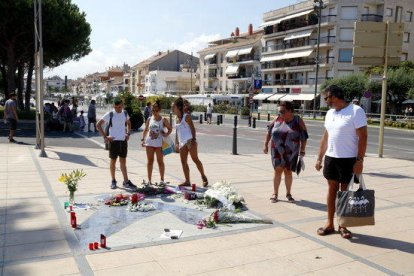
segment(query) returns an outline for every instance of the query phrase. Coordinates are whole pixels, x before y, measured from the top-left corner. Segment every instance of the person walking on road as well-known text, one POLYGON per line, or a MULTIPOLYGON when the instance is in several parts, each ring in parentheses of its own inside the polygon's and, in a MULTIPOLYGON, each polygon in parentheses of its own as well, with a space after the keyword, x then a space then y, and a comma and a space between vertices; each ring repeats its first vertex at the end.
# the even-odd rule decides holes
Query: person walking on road
POLYGON ((152 111, 151 110, 151 102, 148 102, 147 101, 146 106, 144 110, 144 122, 147 122, 147 120, 151 115, 152 111))
POLYGON ((278 108, 279 115, 268 127, 268 131, 265 137, 263 152, 267 154, 269 150, 269 141, 271 141, 271 157, 274 170, 274 176, 273 180, 274 192, 270 199, 272 203, 276 203, 278 200, 278 192, 281 180, 282 174, 284 174, 284 178, 286 189, 286 197, 288 201, 292 203, 295 201, 291 194, 291 190, 293 181, 292 171, 296 171, 299 159, 299 155, 303 157, 305 153, 308 136, 307 130, 304 122, 298 115, 294 115, 294 110, 292 102, 281 102, 278 108))
POLYGON ((15 134, 17 127, 18 117, 17 110, 16 95, 17 94, 14 93, 10 94, 10 98, 5 102, 4 111, 4 119, 7 123, 9 126, 9 134, 8 138, 10 143, 12 143, 16 142, 14 139, 15 134))
POLYGON ((207 119, 207 123, 210 124, 211 124, 212 119, 212 115, 213 109, 211 105, 211 103, 209 103, 207 107, 206 113, 207 119))
POLYGON ((88 112, 87 117, 88 115, 88 132, 91 132, 90 128, 90 124, 93 124, 94 128, 94 131, 97 132, 96 123, 96 101, 94 100, 92 100, 88 108, 88 112))
POLYGON ((184 109, 184 100, 180 97, 175 100, 173 109, 176 116, 177 116, 176 121, 176 151, 179 152, 185 178, 185 181, 178 186, 191 186, 190 177, 190 172, 188 164, 188 155, 189 153, 193 161, 196 165, 201 175, 202 179, 203 187, 206 187, 208 185, 208 181, 204 171, 203 165, 198 157, 196 134, 195 128, 190 116, 184 109))
MULTIPOLYGON (((324 124, 325 128, 323 135, 321 139, 319 152, 315 167, 319 172, 323 166, 323 174, 328 183, 327 208, 327 221, 325 225, 317 230, 318 235, 324 236, 335 232, 334 221, 335 206, 336 194, 339 189, 345 191, 354 174, 361 174, 363 170, 363 162, 367 145, 367 120, 364 110, 358 106, 345 101, 345 95, 342 89, 338 86, 332 85, 325 90, 325 95, 324 99, 331 108, 326 115, 324 124), (322 166, 324 156, 324 165, 322 166)), ((340 226, 338 230, 342 237, 348 239, 352 237, 352 233, 347 229, 340 226)))
POLYGON ((130 136, 131 124, 128 113, 123 108, 123 102, 119 99, 114 99, 113 111, 107 112, 97 124, 97 128, 100 134, 104 137, 105 143, 109 144, 110 171, 112 179, 111 185, 111 189, 117 189, 117 182, 115 176, 115 170, 117 158, 119 157, 120 168, 123 176, 123 187, 132 190, 136 190, 137 187, 129 180, 127 172, 126 161, 128 149, 128 141, 130 136), (105 133, 102 126, 105 122, 109 127, 109 133, 105 133))
POLYGON ((145 127, 141 141, 143 147, 146 147, 147 161, 147 171, 148 181, 151 185, 152 181, 152 175, 154 159, 154 155, 156 155, 158 165, 161 179, 160 185, 165 185, 164 178, 165 168, 162 151, 163 137, 168 137, 172 131, 170 124, 166 118, 164 118, 160 115, 161 109, 161 105, 158 99, 151 107, 152 112, 152 116, 148 118, 145 123, 145 127))

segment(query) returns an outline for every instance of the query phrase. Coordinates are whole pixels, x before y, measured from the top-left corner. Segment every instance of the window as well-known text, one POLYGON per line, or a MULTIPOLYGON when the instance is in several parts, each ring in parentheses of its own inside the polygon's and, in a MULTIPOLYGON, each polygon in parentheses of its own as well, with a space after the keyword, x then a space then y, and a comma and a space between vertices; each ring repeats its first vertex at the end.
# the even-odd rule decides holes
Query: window
POLYGON ((341 19, 346 20, 356 20, 357 18, 358 11, 357 6, 345 6, 341 7, 341 19))
POLYGON ((338 70, 337 75, 335 76, 340 77, 347 76, 352 74, 355 72, 352 70, 338 70))
POLYGON ((402 7, 398 6, 396 7, 395 18, 395 22, 402 22, 402 7))
POLYGON ((401 61, 407 61, 408 59, 408 53, 402 53, 401 57, 401 61))
POLYGON ((352 49, 339 49, 339 53, 338 62, 352 62, 352 49))
POLYGON ((340 41, 353 41, 353 37, 354 29, 352 28, 340 28, 340 33, 339 35, 340 41))
POLYGON ((409 11, 406 12, 405 21, 408 22, 412 22, 412 18, 413 12, 409 11))
POLYGON ((403 42, 408 43, 410 42, 410 33, 408 32, 404 32, 403 38, 403 42))
POLYGON ((385 16, 389 17, 393 16, 393 9, 391 8, 386 8, 385 16))

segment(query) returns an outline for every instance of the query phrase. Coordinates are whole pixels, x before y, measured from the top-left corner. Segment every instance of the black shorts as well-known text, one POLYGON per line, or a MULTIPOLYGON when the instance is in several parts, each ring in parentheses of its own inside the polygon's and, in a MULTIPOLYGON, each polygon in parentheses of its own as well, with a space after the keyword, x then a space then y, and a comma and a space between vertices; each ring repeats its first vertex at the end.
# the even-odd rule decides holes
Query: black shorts
POLYGON ((7 121, 10 130, 16 130, 17 128, 17 120, 12 118, 8 118, 7 121))
POLYGON ((88 123, 96 123, 96 118, 88 118, 88 123))
POLYGON ((211 119, 212 118, 212 114, 207 113, 206 115, 208 119, 209 117, 211 119))
POLYGON ((117 157, 124 158, 126 158, 127 157, 128 145, 127 141, 113 141, 109 143, 109 155, 110 159, 117 159, 117 157))
POLYGON ((328 180, 332 180, 337 181, 340 183, 349 183, 352 177, 353 173, 353 167, 356 161, 356 158, 337 158, 325 156, 323 172, 324 177, 328 180))

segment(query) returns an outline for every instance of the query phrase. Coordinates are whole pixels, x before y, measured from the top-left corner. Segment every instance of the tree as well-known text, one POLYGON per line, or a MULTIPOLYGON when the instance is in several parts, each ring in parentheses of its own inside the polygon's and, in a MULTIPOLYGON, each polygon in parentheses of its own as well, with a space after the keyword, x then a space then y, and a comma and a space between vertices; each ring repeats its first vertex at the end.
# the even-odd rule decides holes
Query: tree
MULTIPOLYGON (((15 90, 16 86, 16 71, 18 66, 22 66, 27 72, 27 81, 26 98, 30 99, 31 85, 31 79, 33 71, 34 62, 33 58, 34 54, 34 37, 33 0, 0 0, 0 71, 5 81, 3 81, 6 96, 15 90)), ((85 13, 79 11, 78 7, 70 2, 72 0, 42 0, 44 64, 47 67, 56 67, 70 60, 77 60, 91 52, 89 37, 91 32, 90 24, 87 22, 85 13)), ((21 83, 24 75, 20 73, 18 83, 21 83)))
POLYGON ((321 85, 321 91, 322 91, 327 87, 331 85, 336 85, 342 88, 345 94, 345 98, 348 100, 352 100, 354 98, 359 98, 361 97, 363 92, 366 90, 368 79, 365 75, 358 73, 357 74, 353 74, 341 77, 339 77, 328 80, 321 85))

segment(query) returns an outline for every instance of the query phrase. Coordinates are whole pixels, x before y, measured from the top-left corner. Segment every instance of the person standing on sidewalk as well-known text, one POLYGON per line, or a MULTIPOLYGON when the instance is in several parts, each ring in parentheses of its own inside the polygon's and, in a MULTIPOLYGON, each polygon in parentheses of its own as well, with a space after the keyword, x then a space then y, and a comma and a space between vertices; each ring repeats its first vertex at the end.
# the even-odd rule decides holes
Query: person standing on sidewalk
POLYGON ((209 103, 207 107, 206 113, 207 119, 207 123, 210 124, 211 124, 212 119, 212 115, 213 109, 211 105, 211 103, 209 103))
POLYGON ((204 171, 203 165, 198 157, 197 145, 196 138, 196 133, 195 128, 190 115, 185 111, 184 100, 180 97, 174 101, 174 112, 177 117, 176 120, 176 137, 175 141, 176 145, 176 151, 179 152, 185 178, 185 181, 178 186, 191 186, 190 177, 190 173, 188 163, 188 155, 189 153, 193 161, 196 165, 201 175, 202 179, 203 187, 206 187, 208 185, 208 181, 204 171))
POLYGON ((150 117, 152 112, 151 109, 151 102, 147 102, 146 105, 145 109, 144 110, 144 122, 147 122, 148 118, 150 117))
POLYGON ((109 144, 110 171, 112 179, 111 189, 117 189, 117 182, 115 176, 116 159, 119 157, 120 168, 123 176, 123 187, 128 189, 135 190, 137 187, 129 180, 127 172, 126 162, 128 147, 128 141, 130 136, 131 124, 130 119, 127 112, 123 110, 123 104, 121 99, 114 99, 113 111, 107 112, 97 124, 97 128, 100 134, 104 137, 105 143, 109 144), (109 134, 105 133, 102 126, 105 123, 109 124, 109 134))
MULTIPOLYGON (((323 166, 323 174, 328 183, 327 208, 327 221, 325 225, 317 230, 317 234, 323 236, 334 233, 335 229, 334 224, 335 202, 338 189, 345 191, 354 174, 361 174, 363 170, 363 162, 367 145, 367 120, 364 110, 358 106, 345 101, 345 95, 342 89, 338 86, 332 85, 325 90, 325 95, 324 99, 331 108, 327 113, 325 119, 325 129, 321 139, 319 152, 315 167, 319 172, 323 166), (325 156, 324 165, 322 165, 324 155, 325 156)), ((344 227, 339 227, 338 230, 342 237, 348 239, 352 237, 352 233, 344 227)))
POLYGON ((90 128, 90 124, 93 124, 94 126, 94 131, 97 132, 96 123, 96 101, 94 100, 92 100, 88 108, 88 112, 87 117, 88 115, 88 132, 91 132, 90 128))
POLYGON ((303 120, 298 115, 294 115, 294 108, 292 102, 281 102, 278 108, 279 116, 268 127, 268 132, 265 138, 263 151, 266 155, 269 150, 269 141, 271 141, 271 157, 274 170, 274 176, 273 180, 274 188, 274 193, 270 199, 272 203, 276 203, 278 200, 278 190, 280 185, 282 173, 284 177, 286 188, 286 197, 288 201, 292 203, 295 201, 291 194, 291 189, 293 181, 292 171, 296 171, 299 158, 299 156, 304 156, 308 137, 307 129, 303 120))
POLYGON ((9 125, 9 134, 8 138, 10 143, 16 142, 14 139, 16 129, 17 129, 18 116, 17 113, 16 95, 17 94, 14 93, 10 94, 10 98, 5 102, 4 111, 4 119, 9 125))
POLYGON ((143 147, 146 147, 147 161, 147 172, 149 184, 153 183, 152 182, 152 175, 154 159, 154 155, 156 155, 158 165, 161 179, 160 185, 165 185, 164 179, 165 167, 164 163, 162 150, 163 138, 169 136, 172 130, 170 124, 166 118, 164 118, 160 115, 161 109, 161 105, 158 99, 152 106, 152 116, 146 121, 142 139, 141 140, 143 147), (167 130, 165 133, 165 128, 167 130))

